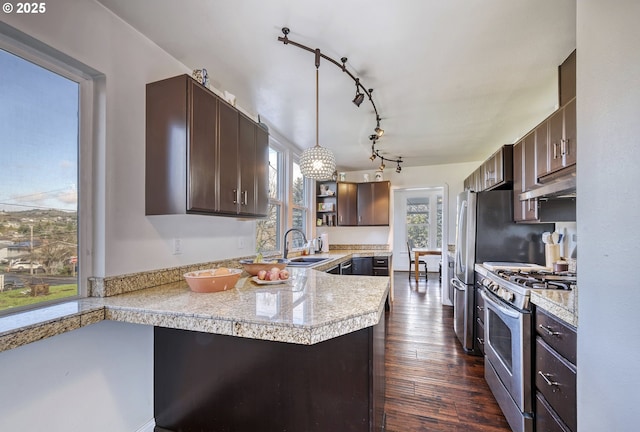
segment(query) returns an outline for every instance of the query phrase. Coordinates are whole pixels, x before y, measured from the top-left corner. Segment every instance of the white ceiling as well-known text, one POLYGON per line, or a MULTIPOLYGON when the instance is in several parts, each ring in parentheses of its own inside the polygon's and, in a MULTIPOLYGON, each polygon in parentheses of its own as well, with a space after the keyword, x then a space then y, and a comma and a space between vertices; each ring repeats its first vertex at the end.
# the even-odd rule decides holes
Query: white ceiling
MULTIPOLYGON (((576 0, 188 0, 98 0, 191 69, 207 68, 213 87, 237 95, 237 105, 254 116, 259 114, 265 123, 303 149, 315 144, 315 69, 313 53, 277 41, 283 26, 292 29, 288 39, 309 46, 336 60, 348 56, 347 68, 368 88, 374 88, 373 97, 386 135, 376 145, 386 157, 403 156, 406 167, 483 160, 502 144, 514 142, 557 107, 557 67, 576 46, 576 0)), ((336 66, 323 59, 320 68, 320 144, 334 151, 340 171, 375 169, 380 164, 369 160, 375 116, 368 100, 358 108, 351 102, 355 94, 355 83, 336 66)))

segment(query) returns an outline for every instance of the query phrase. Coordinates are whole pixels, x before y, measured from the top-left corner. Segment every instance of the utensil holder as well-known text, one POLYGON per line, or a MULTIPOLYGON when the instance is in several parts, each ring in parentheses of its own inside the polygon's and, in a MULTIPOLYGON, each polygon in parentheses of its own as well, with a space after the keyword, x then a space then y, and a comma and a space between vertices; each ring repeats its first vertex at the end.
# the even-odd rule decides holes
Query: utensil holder
POLYGON ((560 245, 556 244, 545 244, 545 251, 546 267, 552 269, 555 262, 560 259, 560 245))

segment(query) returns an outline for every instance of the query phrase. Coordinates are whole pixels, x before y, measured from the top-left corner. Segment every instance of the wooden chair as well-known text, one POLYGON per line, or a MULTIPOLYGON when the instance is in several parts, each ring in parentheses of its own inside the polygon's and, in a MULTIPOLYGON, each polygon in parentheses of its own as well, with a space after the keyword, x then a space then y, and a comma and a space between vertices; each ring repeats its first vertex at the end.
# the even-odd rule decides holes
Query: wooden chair
POLYGON ((414 256, 411 245, 409 241, 407 241, 407 248, 410 266, 409 264, 409 279, 410 281, 413 273, 412 270, 412 266, 418 265, 418 270, 421 263, 422 264, 424 265, 425 276, 425 280, 426 280, 428 276, 427 271, 427 262, 420 259, 417 264, 416 264, 414 256))

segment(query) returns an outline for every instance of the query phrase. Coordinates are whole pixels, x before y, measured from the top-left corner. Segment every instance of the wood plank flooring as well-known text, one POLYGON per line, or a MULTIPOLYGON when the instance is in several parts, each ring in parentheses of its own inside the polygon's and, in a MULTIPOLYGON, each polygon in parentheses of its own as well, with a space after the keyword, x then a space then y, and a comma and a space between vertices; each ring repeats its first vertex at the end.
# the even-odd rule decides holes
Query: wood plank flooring
POLYGON ((441 305, 440 284, 437 273, 430 274, 426 282, 423 277, 418 283, 412 278, 409 282, 407 272, 394 272, 395 298, 392 311, 387 315, 386 371, 386 432, 510 432, 511 430, 484 379, 483 358, 465 354, 453 330, 453 307, 441 305))

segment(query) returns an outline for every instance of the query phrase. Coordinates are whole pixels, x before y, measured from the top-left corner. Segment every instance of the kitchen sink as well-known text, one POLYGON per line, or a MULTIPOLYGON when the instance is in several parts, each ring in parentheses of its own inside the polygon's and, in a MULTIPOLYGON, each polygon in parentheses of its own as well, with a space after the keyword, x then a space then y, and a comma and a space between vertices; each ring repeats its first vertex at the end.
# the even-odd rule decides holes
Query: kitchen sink
POLYGON ((308 267, 325 262, 331 260, 331 258, 312 257, 304 256, 298 257, 289 259, 288 267, 289 266, 308 267))

